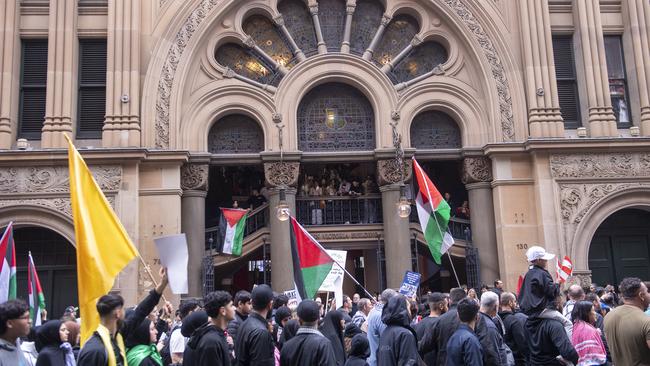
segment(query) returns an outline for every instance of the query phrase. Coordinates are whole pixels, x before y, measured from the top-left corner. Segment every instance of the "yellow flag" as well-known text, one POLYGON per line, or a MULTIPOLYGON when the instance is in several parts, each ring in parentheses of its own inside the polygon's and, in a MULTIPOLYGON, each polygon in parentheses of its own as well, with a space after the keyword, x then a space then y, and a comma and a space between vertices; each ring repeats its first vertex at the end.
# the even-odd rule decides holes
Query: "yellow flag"
POLYGON ((81 322, 81 336, 82 342, 86 341, 96 329, 99 324, 99 316, 96 310, 96 302, 98 298, 108 293, 113 286, 115 278, 120 271, 133 259, 139 255, 124 228, 99 187, 81 156, 67 136, 66 137, 69 144, 68 152, 71 202, 74 221, 77 259, 78 294, 79 299, 81 322))

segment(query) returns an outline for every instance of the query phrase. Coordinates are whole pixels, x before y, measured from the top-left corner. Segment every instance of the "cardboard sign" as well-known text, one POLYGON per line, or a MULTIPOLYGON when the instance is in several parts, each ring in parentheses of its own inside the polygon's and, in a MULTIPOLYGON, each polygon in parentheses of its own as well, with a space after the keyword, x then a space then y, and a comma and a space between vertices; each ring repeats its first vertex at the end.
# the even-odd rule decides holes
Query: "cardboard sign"
POLYGON ((402 284, 399 290, 399 293, 403 294, 411 299, 416 293, 420 284, 421 274, 416 272, 406 271, 404 277, 402 284))

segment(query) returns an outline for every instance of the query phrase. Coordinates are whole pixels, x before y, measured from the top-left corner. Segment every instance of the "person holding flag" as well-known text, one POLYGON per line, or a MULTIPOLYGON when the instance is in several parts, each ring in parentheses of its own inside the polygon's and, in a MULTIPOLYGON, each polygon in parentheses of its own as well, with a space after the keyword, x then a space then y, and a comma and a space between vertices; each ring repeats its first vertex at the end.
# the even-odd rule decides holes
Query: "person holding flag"
POLYGON ((16 299, 16 267, 15 246, 13 238, 13 223, 10 222, 0 240, 0 303, 6 302, 7 300, 16 299))
POLYGON ((560 292, 559 285, 554 282, 552 277, 547 269, 548 261, 555 258, 555 254, 547 253, 545 249, 539 246, 531 246, 526 253, 527 259, 530 264, 529 270, 526 274, 520 289, 519 300, 521 310, 528 316, 538 315, 551 304, 555 301, 560 292))

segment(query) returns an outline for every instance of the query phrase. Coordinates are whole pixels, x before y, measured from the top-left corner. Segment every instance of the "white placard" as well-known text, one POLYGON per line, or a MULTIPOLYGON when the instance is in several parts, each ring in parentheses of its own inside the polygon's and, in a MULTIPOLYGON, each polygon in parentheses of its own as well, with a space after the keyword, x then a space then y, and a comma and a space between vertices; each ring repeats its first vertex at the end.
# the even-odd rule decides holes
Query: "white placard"
POLYGON ((167 267, 167 274, 169 281, 170 288, 174 294, 188 294, 188 251, 185 233, 182 234, 172 235, 155 238, 154 239, 160 258, 162 266, 167 267))
MULTIPOLYGON (((345 274, 339 265, 333 264, 332 268, 323 283, 319 289, 320 292, 335 292, 335 305, 338 309, 343 303, 343 294, 342 287, 345 274)), ((342 266, 345 267, 347 251, 335 250, 326 250, 329 255, 338 263, 342 266)))

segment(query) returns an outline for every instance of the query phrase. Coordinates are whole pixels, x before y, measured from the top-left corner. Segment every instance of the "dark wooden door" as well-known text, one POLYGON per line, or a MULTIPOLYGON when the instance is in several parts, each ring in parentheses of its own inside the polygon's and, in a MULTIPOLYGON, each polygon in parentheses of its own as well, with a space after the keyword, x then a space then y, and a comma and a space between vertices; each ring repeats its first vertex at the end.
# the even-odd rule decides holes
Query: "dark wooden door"
POLYGON ((592 280, 599 285, 612 284, 618 284, 624 277, 638 277, 644 280, 650 280, 650 215, 647 211, 635 209, 626 209, 618 212, 609 217, 597 230, 591 243, 589 254, 589 267, 592 272, 592 280))

